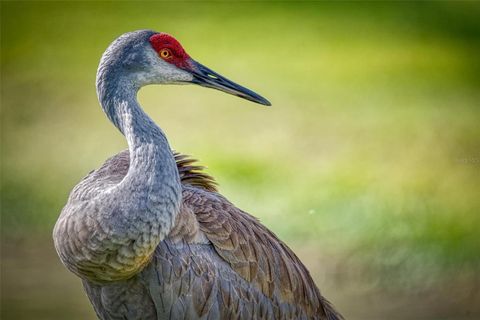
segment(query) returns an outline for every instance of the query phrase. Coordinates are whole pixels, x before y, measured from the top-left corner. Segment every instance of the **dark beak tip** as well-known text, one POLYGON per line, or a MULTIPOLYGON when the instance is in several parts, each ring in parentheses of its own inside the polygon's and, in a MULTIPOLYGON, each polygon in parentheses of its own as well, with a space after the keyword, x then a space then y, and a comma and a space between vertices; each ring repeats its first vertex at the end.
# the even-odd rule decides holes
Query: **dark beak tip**
POLYGON ((262 106, 263 105, 267 107, 271 107, 272 105, 268 100, 264 100, 266 101, 262 102, 262 106))
POLYGON ((240 95, 238 96, 240 97, 250 101, 263 106, 268 107, 272 106, 271 102, 264 98, 260 96, 252 97, 240 95))
POLYGON ((239 96, 241 97, 254 102, 262 105, 268 107, 272 106, 271 102, 265 98, 257 94, 252 92, 252 96, 239 96))
POLYGON ((193 76, 193 80, 189 82, 191 82, 202 86, 211 88, 219 90, 245 99, 266 106, 271 106, 271 104, 268 100, 252 91, 233 82, 195 61, 191 60, 192 67, 188 70, 193 76))

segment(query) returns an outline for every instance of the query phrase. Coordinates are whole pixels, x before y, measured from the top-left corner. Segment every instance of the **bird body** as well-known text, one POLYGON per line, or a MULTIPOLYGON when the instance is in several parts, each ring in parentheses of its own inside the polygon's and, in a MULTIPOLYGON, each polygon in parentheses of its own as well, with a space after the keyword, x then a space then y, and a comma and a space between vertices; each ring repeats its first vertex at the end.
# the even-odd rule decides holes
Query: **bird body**
POLYGON ((341 319, 341 317, 321 295, 306 268, 290 249, 255 218, 237 208, 217 192, 215 181, 188 157, 172 152, 164 133, 143 111, 136 100, 136 93, 143 85, 188 82, 218 89, 263 104, 270 104, 264 98, 226 79, 191 59, 173 37, 146 29, 123 35, 112 44, 103 55, 97 74, 97 91, 101 105, 110 120, 126 137, 129 148, 106 161, 99 169, 92 172, 74 188, 54 228, 54 243, 60 258, 67 268, 81 278, 99 319, 341 319))

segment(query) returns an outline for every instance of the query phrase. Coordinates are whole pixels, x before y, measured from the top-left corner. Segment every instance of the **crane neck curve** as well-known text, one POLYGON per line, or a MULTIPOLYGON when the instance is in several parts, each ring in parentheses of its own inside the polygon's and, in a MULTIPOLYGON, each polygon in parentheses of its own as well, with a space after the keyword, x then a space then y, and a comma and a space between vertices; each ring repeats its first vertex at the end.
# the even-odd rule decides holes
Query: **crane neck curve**
MULTIPOLYGON (((54 228, 54 240, 56 249, 63 263, 73 272, 86 280, 96 282, 108 282, 128 279, 137 274, 148 264, 158 244, 168 235, 174 224, 182 202, 182 187, 176 163, 165 134, 141 108, 136 97, 142 83, 142 78, 135 74, 136 69, 122 64, 121 51, 114 45, 104 53, 97 74, 97 92, 100 103, 107 116, 126 138, 130 155, 130 163, 128 171, 121 181, 111 178, 107 172, 106 176, 92 174, 75 187, 54 228), (92 196, 83 197, 84 193, 92 196)), ((111 161, 112 173, 117 169, 111 161)))
POLYGON ((97 77, 97 92, 100 104, 107 116, 127 139, 130 155, 130 167, 126 176, 118 188, 125 188, 132 194, 141 194, 144 199, 153 194, 164 196, 165 189, 174 190, 174 195, 170 194, 167 196, 179 199, 181 192, 181 184, 175 160, 166 137, 161 129, 141 108, 137 100, 137 96, 140 86, 135 84, 134 80, 120 73, 110 66, 110 68, 100 68, 97 77))
MULTIPOLYGON (((102 73, 97 79, 97 92, 101 106, 114 125, 123 133, 127 140, 130 156, 130 165, 127 173, 121 182, 102 192, 96 200, 96 225, 102 226, 101 230, 107 230, 112 242, 101 240, 102 245, 91 250, 97 254, 105 248, 112 248, 123 242, 129 245, 118 247, 118 252, 130 252, 129 257, 128 264, 121 273, 105 272, 99 270, 111 270, 110 266, 103 263, 98 263, 101 268, 95 269, 95 279, 110 280, 128 277, 141 270, 159 242, 165 238, 172 228, 181 205, 182 195, 182 188, 176 162, 166 137, 164 133, 142 109, 138 103, 136 97, 139 87, 128 81, 121 78, 109 77, 107 73, 102 73)), ((96 265, 92 260, 88 260, 88 265, 96 265)), ((98 230, 93 233, 102 234, 98 230)))

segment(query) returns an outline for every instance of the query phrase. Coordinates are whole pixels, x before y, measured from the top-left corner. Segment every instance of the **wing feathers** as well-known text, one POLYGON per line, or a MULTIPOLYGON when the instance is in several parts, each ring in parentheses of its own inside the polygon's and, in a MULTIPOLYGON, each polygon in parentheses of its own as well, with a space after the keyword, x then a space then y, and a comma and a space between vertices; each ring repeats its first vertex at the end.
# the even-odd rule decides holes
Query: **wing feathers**
MULTIPOLYGON (((272 233, 258 222, 258 220, 235 207, 220 195, 185 186, 183 194, 184 205, 190 208, 194 213, 199 225, 199 229, 211 243, 220 257, 244 279, 260 290, 267 297, 273 300, 278 299, 279 306, 278 313, 282 318, 293 310, 303 309, 307 317, 318 317, 325 320, 328 312, 335 309, 324 306, 324 301, 307 270, 293 252, 272 233)), ((221 292, 222 299, 225 303, 231 298, 226 292, 221 292)), ((300 314, 291 314, 295 317, 300 314)))

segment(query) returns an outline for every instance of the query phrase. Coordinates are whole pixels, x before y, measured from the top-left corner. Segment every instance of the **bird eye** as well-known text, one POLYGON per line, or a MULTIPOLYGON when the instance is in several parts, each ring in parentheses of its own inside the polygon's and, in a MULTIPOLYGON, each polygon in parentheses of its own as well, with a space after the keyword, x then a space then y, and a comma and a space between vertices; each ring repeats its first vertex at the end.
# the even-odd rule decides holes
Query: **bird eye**
POLYGON ((163 49, 161 49, 159 53, 160 57, 164 59, 168 59, 172 58, 172 54, 170 50, 165 48, 163 49))

